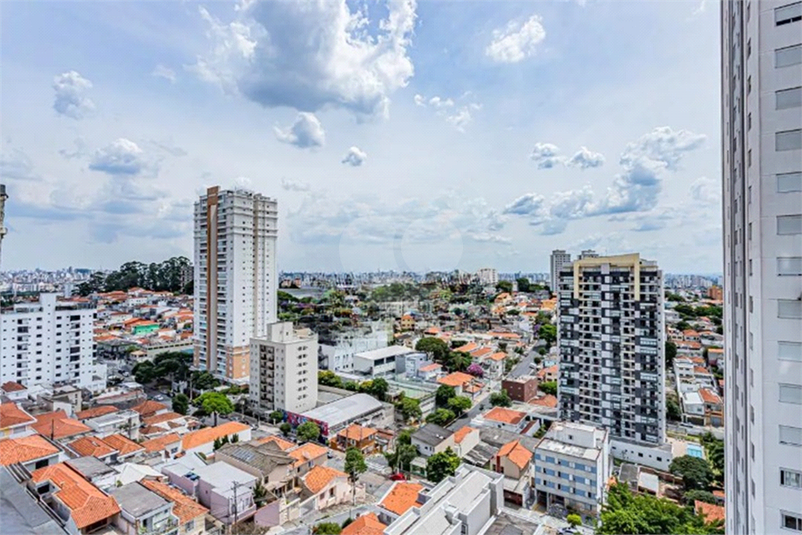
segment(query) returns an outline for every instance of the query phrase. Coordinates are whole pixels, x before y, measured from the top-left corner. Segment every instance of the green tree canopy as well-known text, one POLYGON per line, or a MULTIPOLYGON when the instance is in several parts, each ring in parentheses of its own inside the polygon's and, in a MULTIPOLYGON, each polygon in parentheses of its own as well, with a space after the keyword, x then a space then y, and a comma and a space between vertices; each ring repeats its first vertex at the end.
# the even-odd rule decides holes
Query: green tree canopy
POLYGON ((666 416, 668 420, 675 421, 681 421, 682 417, 682 412, 680 406, 677 401, 669 397, 666 401, 666 416))
POLYGON ((357 449, 352 447, 347 449, 344 465, 344 470, 348 475, 352 485, 353 501, 355 504, 356 484, 361 474, 367 471, 367 466, 363 454, 357 449))
POLYGON ((550 346, 556 342, 557 338, 557 329, 555 325, 549 323, 541 326, 538 332, 538 337, 546 342, 550 346))
POLYGON ((441 426, 445 426, 449 423, 455 419, 455 414, 452 410, 443 408, 438 408, 433 412, 426 417, 426 421, 430 423, 434 423, 441 426))
POLYGON ((180 393, 173 397, 172 402, 172 409, 177 413, 182 415, 186 415, 188 410, 189 404, 189 399, 184 393, 180 393))
POLYGON ((322 522, 315 525, 312 530, 312 533, 316 535, 339 535, 342 530, 341 525, 335 522, 322 522))
POLYGON ((692 490, 684 493, 683 498, 684 503, 692 506, 696 500, 711 504, 717 504, 718 502, 715 496, 713 493, 705 490, 692 490))
POLYGON ((578 526, 582 524, 582 520, 580 515, 576 514, 571 514, 567 515, 566 520, 570 525, 574 527, 578 526))
POLYGON ((343 384, 341 378, 332 371, 324 370, 318 372, 318 384, 331 387, 342 388, 343 384))
POLYGON ((422 417, 422 412, 420 408, 420 404, 419 400, 413 398, 405 397, 395 406, 401 414, 406 422, 413 420, 418 420, 422 417))
POLYGON ((516 281, 519 292, 528 292, 532 291, 531 286, 529 279, 525 278, 517 278, 516 281))
POLYGON ((556 381, 546 381, 538 385, 539 390, 540 390, 546 394, 548 394, 556 396, 558 393, 558 386, 556 381))
POLYGON ((492 406, 509 407, 512 405, 512 401, 506 389, 502 389, 501 391, 492 393, 490 396, 490 402, 492 406))
POLYGON ((686 491, 695 490, 707 490, 713 477, 713 472, 708 462, 704 459, 687 455, 673 459, 669 467, 670 472, 675 475, 683 478, 683 485, 686 491))
POLYGON ((500 292, 512 293, 513 290, 513 286, 512 282, 508 281, 499 281, 496 285, 496 290, 500 292))
POLYGON ((306 442, 316 441, 319 437, 321 432, 319 426, 315 422, 311 421, 306 421, 298 426, 296 430, 296 434, 299 441, 306 442))
POLYGON ((274 424, 283 420, 284 415, 282 411, 277 410, 270 412, 269 417, 270 421, 274 424))
POLYGON ((411 444, 412 430, 408 429, 402 429, 398 434, 396 438, 396 444, 411 444))
POLYGON ((450 386, 446 385, 440 385, 435 394, 435 401, 437 406, 441 407, 445 407, 450 399, 456 396, 456 392, 454 388, 450 386))
POLYGON ((448 400, 448 409, 452 410, 456 415, 460 415, 470 409, 472 405, 471 399, 466 396, 456 396, 448 400))
POLYGON ((675 343, 671 341, 665 341, 665 365, 666 369, 672 369, 674 361, 676 357, 677 353, 677 347, 675 343))
POLYGON ((218 392, 210 391, 204 393, 193 401, 194 404, 201 407, 206 414, 214 414, 214 425, 217 426, 218 415, 226 416, 234 411, 234 406, 227 396, 218 392))
POLYGON ((449 446, 445 451, 436 453, 428 458, 426 472, 427 479, 435 483, 438 483, 447 477, 454 475, 461 462, 460 458, 456 455, 449 446))
POLYGON ((439 338, 431 337, 424 337, 419 340, 414 348, 418 351, 424 352, 431 356, 434 361, 440 363, 444 363, 448 358, 450 351, 447 343, 439 338))
POLYGON ((292 426, 287 422, 282 422, 284 423, 280 424, 279 428, 281 432, 285 437, 289 436, 290 433, 292 429, 292 426))
POLYGON ((387 381, 383 378, 379 377, 372 380, 366 392, 367 393, 375 398, 380 401, 385 401, 387 393, 389 389, 389 385, 387 381))

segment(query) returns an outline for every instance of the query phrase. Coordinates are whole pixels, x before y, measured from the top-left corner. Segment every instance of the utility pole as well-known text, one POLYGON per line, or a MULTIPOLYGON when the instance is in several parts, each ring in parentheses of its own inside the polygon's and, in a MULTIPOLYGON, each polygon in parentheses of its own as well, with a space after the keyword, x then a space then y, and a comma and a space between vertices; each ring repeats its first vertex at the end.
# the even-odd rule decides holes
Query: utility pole
POLYGON ((234 520, 230 527, 230 533, 233 533, 233 529, 237 522, 238 512, 238 504, 237 493, 240 482, 234 481, 232 485, 233 489, 234 497, 234 520))

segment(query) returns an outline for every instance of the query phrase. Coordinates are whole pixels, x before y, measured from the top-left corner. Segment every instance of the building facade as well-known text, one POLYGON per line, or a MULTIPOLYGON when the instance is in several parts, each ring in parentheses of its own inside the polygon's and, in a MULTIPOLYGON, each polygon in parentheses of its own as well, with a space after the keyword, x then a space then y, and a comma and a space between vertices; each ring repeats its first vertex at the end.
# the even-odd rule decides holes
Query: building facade
POLYGON ((726 461, 726 531, 733 534, 802 532, 802 351, 802 129, 802 2, 789 0, 743 1, 727 0, 721 3, 723 204, 726 461))
POLYGON ((558 344, 561 358, 559 366, 559 401, 562 419, 608 428, 612 438, 622 438, 633 442, 657 445, 665 441, 665 427, 663 277, 656 263, 644 260, 637 254, 587 258, 575 261, 571 267, 562 270, 560 279, 558 344))
POLYGON ((250 356, 251 360, 250 391, 251 402, 266 412, 281 410, 298 414, 315 408, 318 395, 318 348, 317 335, 306 329, 295 330, 291 322, 269 324, 266 336, 252 338, 251 343, 250 356))
POLYGON ((499 280, 498 275, 498 271, 494 268, 483 268, 478 270, 476 274, 478 278, 480 283, 484 285, 490 285, 495 286, 499 280))
POLYGON ((194 216, 194 319, 194 345, 195 365, 231 382, 247 383, 249 375, 249 359, 250 338, 264 336, 268 324, 277 321, 277 278, 276 267, 277 201, 243 189, 225 190, 211 186, 195 205, 194 216))
POLYGON ((571 263, 571 254, 566 252, 565 250, 553 250, 551 254, 550 263, 550 288, 552 292, 558 292, 559 281, 560 273, 563 268, 571 263))
POLYGON ((84 302, 58 301, 57 294, 40 294, 38 302, 18 304, 11 309, 0 314, 0 383, 11 381, 23 384, 29 388, 36 385, 74 384, 81 388, 89 388, 93 383, 95 347, 93 330, 96 310, 84 302))

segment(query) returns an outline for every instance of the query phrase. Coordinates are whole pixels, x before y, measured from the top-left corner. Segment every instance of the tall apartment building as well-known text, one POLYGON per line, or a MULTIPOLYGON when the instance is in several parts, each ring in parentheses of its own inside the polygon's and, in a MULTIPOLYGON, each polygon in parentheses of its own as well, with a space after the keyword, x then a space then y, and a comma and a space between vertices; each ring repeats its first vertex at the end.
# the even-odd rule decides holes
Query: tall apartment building
POLYGON ((611 439, 621 439, 639 444, 658 445, 664 442, 665 434, 663 275, 655 262, 643 260, 636 254, 587 258, 577 261, 560 272, 559 301, 559 342, 560 362, 559 397, 562 419, 609 428, 611 439))
POLYGON ((495 285, 499 282, 498 275, 498 271, 493 268, 483 268, 478 270, 477 275, 480 283, 484 285, 495 285))
POLYGON ((582 250, 579 256, 579 259, 592 258, 597 258, 600 256, 599 255, 596 251, 591 249, 586 249, 588 250, 582 250))
POLYGON ((559 285, 560 273, 564 266, 571 264, 571 255, 564 250, 553 250, 550 259, 550 288, 552 292, 557 293, 559 285))
POLYGON ((721 2, 723 203, 725 376, 726 482, 726 531, 731 534, 802 533, 802 3, 797 0, 733 1, 721 2))
POLYGON ((95 344, 94 339, 94 322, 97 311, 84 302, 58 301, 56 294, 40 294, 38 302, 16 304, 12 309, 0 312, 0 384, 10 381, 18 382, 29 388, 39 385, 50 385, 69 383, 86 389, 93 386, 95 344))
POLYGON ((211 186, 194 206, 194 270, 195 365, 211 372, 231 382, 247 383, 249 375, 249 358, 250 338, 264 336, 268 324, 276 321, 277 294, 276 251, 277 227, 277 202, 260 194, 241 189, 226 190, 211 186))
POLYGON ((266 336, 251 338, 250 365, 251 371, 249 392, 252 403, 267 413, 278 410, 299 414, 316 408, 318 390, 317 378, 318 372, 318 345, 317 336, 308 329, 294 329, 292 322, 268 324, 266 336))

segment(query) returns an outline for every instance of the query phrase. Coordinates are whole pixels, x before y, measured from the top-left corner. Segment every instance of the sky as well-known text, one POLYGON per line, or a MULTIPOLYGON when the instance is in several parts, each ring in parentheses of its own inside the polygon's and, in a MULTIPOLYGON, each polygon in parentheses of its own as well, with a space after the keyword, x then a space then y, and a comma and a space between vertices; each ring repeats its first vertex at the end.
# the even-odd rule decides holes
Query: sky
POLYGON ((0 4, 0 179, 8 188, 2 269, 81 267, 112 269, 129 260, 150 262, 193 253, 192 205, 208 186, 243 187, 279 200, 278 267, 286 271, 465 270, 494 267, 503 272, 546 272, 552 249, 594 249, 603 254, 638 252, 672 273, 721 272, 719 37, 717 5, 709 1, 531 1, 302 0, 55 2, 11 0, 0 4))

